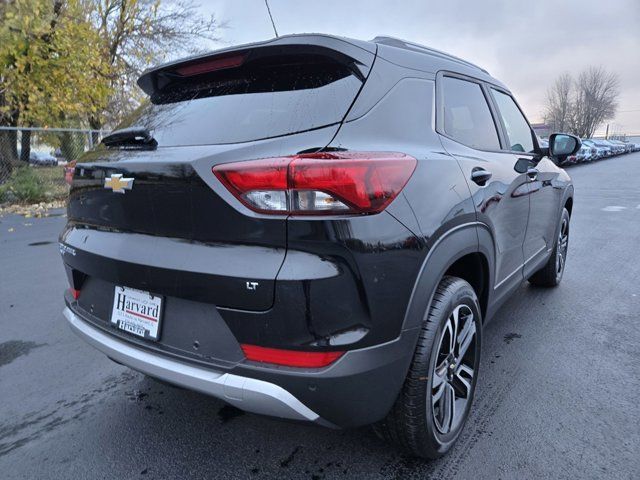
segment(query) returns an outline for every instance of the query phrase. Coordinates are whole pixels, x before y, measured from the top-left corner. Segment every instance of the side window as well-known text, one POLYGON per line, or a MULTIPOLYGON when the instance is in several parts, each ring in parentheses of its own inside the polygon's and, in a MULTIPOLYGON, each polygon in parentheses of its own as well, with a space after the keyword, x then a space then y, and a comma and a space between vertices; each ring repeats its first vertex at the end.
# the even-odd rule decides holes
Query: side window
POLYGON ((509 145, 509 150, 521 152, 534 152, 534 147, 531 129, 527 121, 512 98, 512 97, 498 90, 491 89, 507 133, 509 145))
POLYGON ((444 76, 442 80, 442 97, 444 113, 444 133, 455 140, 473 148, 487 150, 500 150, 500 145, 498 135, 489 107, 479 84, 461 79, 444 76))

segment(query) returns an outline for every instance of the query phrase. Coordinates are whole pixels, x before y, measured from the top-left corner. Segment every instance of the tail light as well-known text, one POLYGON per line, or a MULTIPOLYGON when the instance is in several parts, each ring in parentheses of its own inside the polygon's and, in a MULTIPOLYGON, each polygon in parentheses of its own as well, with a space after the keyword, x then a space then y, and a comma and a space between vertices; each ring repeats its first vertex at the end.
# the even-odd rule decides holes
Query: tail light
POLYGON ((69 291, 73 297, 75 299, 73 300, 78 300, 78 299, 80 295, 80 290, 71 288, 70 287, 69 291))
POLYGON ((257 212, 269 214, 294 214, 303 215, 336 214, 373 214, 384 210, 402 190, 413 173, 417 163, 413 157, 401 153, 385 152, 346 152, 323 152, 224 164, 213 167, 212 171, 231 193, 249 208, 257 212))
POLYGON ((247 359, 253 361, 293 367, 310 368, 318 368, 328 366, 344 354, 344 352, 318 352, 300 351, 277 349, 245 344, 240 345, 247 359))

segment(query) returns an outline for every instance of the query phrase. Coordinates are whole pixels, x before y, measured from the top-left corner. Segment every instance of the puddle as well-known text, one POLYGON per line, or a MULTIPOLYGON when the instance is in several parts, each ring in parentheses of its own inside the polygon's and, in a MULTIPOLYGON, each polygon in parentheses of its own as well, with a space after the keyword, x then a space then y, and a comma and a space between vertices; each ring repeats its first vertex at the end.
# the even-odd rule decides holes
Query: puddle
POLYGON ((0 367, 10 363, 21 356, 29 354, 31 350, 42 346, 44 345, 29 341, 11 340, 0 344, 0 367))

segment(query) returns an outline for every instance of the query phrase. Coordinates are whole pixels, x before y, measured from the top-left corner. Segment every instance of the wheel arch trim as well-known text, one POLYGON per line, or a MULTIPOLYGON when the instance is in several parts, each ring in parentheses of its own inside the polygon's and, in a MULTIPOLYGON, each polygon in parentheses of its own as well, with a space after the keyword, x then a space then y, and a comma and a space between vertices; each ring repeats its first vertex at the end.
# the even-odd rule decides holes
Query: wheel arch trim
MULTIPOLYGON (((568 186, 567 187, 563 195, 561 204, 560 205, 560 213, 564 207, 565 208, 567 202, 571 201, 571 205, 573 208, 574 196, 574 188, 572 184, 568 186)), ((572 208, 569 212, 570 216, 572 215, 572 208)))
MULTIPOLYGON (((492 286, 494 282, 495 262, 495 243, 490 229, 485 223, 475 221, 458 225, 442 233, 432 245, 423 261, 412 290, 403 321, 403 330, 417 327, 421 325, 425 314, 432 303, 435 292, 439 283, 446 272, 457 260, 470 253, 480 253, 487 259, 489 281, 488 286, 492 286)), ((490 306, 492 292, 490 288, 487 302, 490 306)))

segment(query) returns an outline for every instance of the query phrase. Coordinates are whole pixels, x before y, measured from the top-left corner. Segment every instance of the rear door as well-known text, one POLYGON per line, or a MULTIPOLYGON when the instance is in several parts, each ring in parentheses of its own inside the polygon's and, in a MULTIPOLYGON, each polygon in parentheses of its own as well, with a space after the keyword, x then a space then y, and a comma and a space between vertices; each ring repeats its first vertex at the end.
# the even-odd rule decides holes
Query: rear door
POLYGON ((529 212, 528 177, 515 169, 517 160, 513 155, 502 150, 503 139, 486 90, 480 81, 455 74, 441 73, 437 80, 438 104, 437 127, 443 146, 447 152, 456 157, 470 188, 478 219, 490 227, 495 243, 496 255, 495 288, 498 294, 507 291, 523 279, 522 268, 524 261, 523 247, 529 212))
POLYGON ((150 98, 118 129, 130 128, 107 148, 102 146, 86 155, 76 166, 68 205, 68 224, 60 239, 67 248, 63 257, 71 279, 95 277, 115 284, 236 309, 265 310, 273 305, 275 279, 286 252, 286 216, 266 216, 250 211, 229 193, 214 176, 211 168, 222 163, 288 155, 321 149, 330 142, 364 82, 375 54, 338 39, 298 37, 225 53, 176 63, 145 73, 139 82, 150 98), (154 141, 140 143, 136 135, 127 138, 126 132, 146 132, 154 141), (113 178, 119 178, 126 188, 114 189, 113 178))

